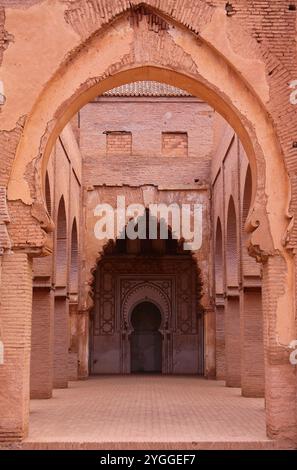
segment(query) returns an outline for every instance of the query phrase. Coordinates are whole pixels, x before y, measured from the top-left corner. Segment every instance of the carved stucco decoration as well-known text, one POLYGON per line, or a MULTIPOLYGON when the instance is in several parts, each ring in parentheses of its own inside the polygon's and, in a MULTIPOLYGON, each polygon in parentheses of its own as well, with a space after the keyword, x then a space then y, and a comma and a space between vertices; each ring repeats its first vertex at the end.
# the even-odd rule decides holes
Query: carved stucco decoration
POLYGON ((124 321, 126 329, 132 330, 131 319, 131 313, 134 307, 138 304, 144 301, 149 301, 155 304, 159 308, 162 315, 162 320, 161 329, 167 329, 171 314, 171 305, 170 300, 163 290, 158 285, 153 282, 149 281, 139 282, 139 283, 128 291, 125 296, 122 303, 122 317, 124 321))

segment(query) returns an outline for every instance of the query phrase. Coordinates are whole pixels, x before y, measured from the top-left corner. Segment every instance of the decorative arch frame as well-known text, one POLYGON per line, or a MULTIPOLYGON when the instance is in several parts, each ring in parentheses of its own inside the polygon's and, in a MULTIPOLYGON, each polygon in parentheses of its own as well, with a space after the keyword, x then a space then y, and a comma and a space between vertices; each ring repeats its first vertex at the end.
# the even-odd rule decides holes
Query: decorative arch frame
POLYGON ((131 323, 131 315, 134 308, 140 303, 144 301, 148 301, 154 303, 159 309, 162 315, 162 321, 161 325, 159 329, 161 331, 167 329, 167 326, 170 321, 171 317, 171 307, 170 300, 164 291, 158 286, 152 282, 148 281, 145 281, 131 288, 126 294, 123 300, 122 305, 121 317, 124 321, 126 326, 129 331, 133 331, 133 327, 131 323))

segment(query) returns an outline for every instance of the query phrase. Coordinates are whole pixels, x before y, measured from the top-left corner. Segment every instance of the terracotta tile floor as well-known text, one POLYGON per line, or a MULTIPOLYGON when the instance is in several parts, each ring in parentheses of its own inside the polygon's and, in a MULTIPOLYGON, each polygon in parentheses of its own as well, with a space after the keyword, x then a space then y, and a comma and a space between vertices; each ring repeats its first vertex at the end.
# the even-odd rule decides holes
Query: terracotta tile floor
POLYGON ((271 448, 275 444, 266 438, 264 416, 264 399, 241 398, 240 389, 225 388, 223 382, 208 381, 201 378, 186 376, 135 376, 104 376, 91 378, 86 381, 71 382, 68 389, 54 391, 54 397, 49 400, 31 400, 30 432, 29 437, 23 444, 24 448, 165 448, 271 448))

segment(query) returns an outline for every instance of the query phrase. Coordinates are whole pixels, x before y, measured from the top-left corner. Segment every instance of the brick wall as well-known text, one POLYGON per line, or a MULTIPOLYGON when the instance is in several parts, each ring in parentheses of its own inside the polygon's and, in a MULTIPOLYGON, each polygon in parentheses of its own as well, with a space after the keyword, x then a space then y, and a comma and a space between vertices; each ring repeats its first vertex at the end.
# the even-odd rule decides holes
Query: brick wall
POLYGON ((3 255, 0 296, 1 306, 1 322, 4 347, 4 364, 0 366, 0 379, 1 389, 0 412, 0 440, 9 438, 12 440, 17 439, 27 434, 29 413, 29 379, 31 336, 32 287, 32 270, 26 254, 20 253, 3 255))
POLYGON ((34 288, 33 293, 32 322, 32 338, 31 355, 30 384, 31 398, 36 398, 43 399, 52 397, 53 375, 53 304, 54 296, 51 288, 34 288))
POLYGON ((243 305, 241 317, 241 333, 242 371, 241 378, 242 392, 243 396, 261 397, 264 396, 264 356, 263 333, 262 297, 260 287, 257 289, 245 290, 243 294, 243 305))
POLYGON ((132 133, 123 131, 117 131, 113 132, 106 132, 106 151, 107 155, 117 156, 126 155, 131 155, 132 151, 132 133))
POLYGON ((162 132, 162 154, 165 156, 182 157, 186 157, 188 154, 188 137, 187 133, 162 132))
MULTIPOLYGON (((230 3, 232 4, 235 12, 235 17, 242 21, 246 30, 248 30, 258 43, 269 44, 269 50, 290 70, 296 70, 297 66, 296 57, 296 10, 289 9, 289 5, 296 5, 296 1, 284 0, 257 0, 257 2, 252 2, 249 0, 232 0, 230 3)), ((213 4, 217 6, 225 7, 226 0, 214 0, 213 4)))
POLYGON ((55 297, 54 314, 54 388, 67 388, 68 384, 68 358, 69 336, 70 332, 69 331, 69 310, 68 299, 61 297, 55 297))
POLYGON ((222 306, 217 306, 216 313, 216 378, 219 380, 225 380, 226 367, 225 354, 225 312, 224 305, 220 305, 222 306))
POLYGON ((241 341, 239 331, 240 333, 240 305, 238 295, 233 297, 229 297, 226 304, 224 325, 225 329, 225 339, 226 381, 226 385, 230 387, 241 387, 241 341))
POLYGON ((213 111, 208 105, 194 98, 160 98, 146 97, 132 98, 102 97, 97 101, 87 104, 80 112, 80 135, 81 149, 84 161, 83 176, 84 185, 106 184, 111 185, 124 184, 131 185, 154 184, 158 185, 193 184, 195 179, 208 180, 210 175, 210 166, 212 154, 213 138, 213 111), (131 132, 132 150, 128 152, 129 135, 104 134, 109 130, 131 132), (117 150, 118 155, 113 155, 110 150, 106 156, 106 139, 110 144, 110 149, 117 150), (162 133, 166 140, 166 152, 162 154, 162 133), (188 136, 188 147, 186 143, 186 132, 188 136))

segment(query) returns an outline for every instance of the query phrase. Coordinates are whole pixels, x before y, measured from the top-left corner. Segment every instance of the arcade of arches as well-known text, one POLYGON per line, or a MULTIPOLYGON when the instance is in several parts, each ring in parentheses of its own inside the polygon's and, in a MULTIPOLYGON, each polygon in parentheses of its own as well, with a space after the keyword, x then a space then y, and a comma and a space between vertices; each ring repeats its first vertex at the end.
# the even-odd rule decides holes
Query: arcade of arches
POLYGON ((186 374, 224 381, 227 387, 240 387, 243 400, 264 396, 267 437, 297 447, 297 388, 296 367, 290 361, 290 343, 296 339, 295 268, 297 192, 296 187, 296 107, 290 103, 290 82, 297 77, 296 38, 296 11, 289 9, 287 0, 275 2, 289 34, 278 38, 278 31, 283 27, 276 14, 270 17, 270 35, 266 35, 266 2, 259 1, 252 12, 245 0, 234 0, 232 16, 225 10, 225 2, 153 0, 129 3, 124 0, 46 0, 4 1, 0 11, 0 28, 4 41, 0 43, 1 84, 0 105, 0 303, 0 424, 0 441, 20 441, 28 435, 30 398, 51 399, 54 389, 68 388, 68 382, 103 374, 186 374), (199 204, 202 208, 202 240, 200 248, 186 251, 182 240, 169 231, 169 239, 96 239, 96 205, 104 203, 116 208, 117 196, 124 196, 127 204, 143 204, 149 217, 149 204, 199 204))

